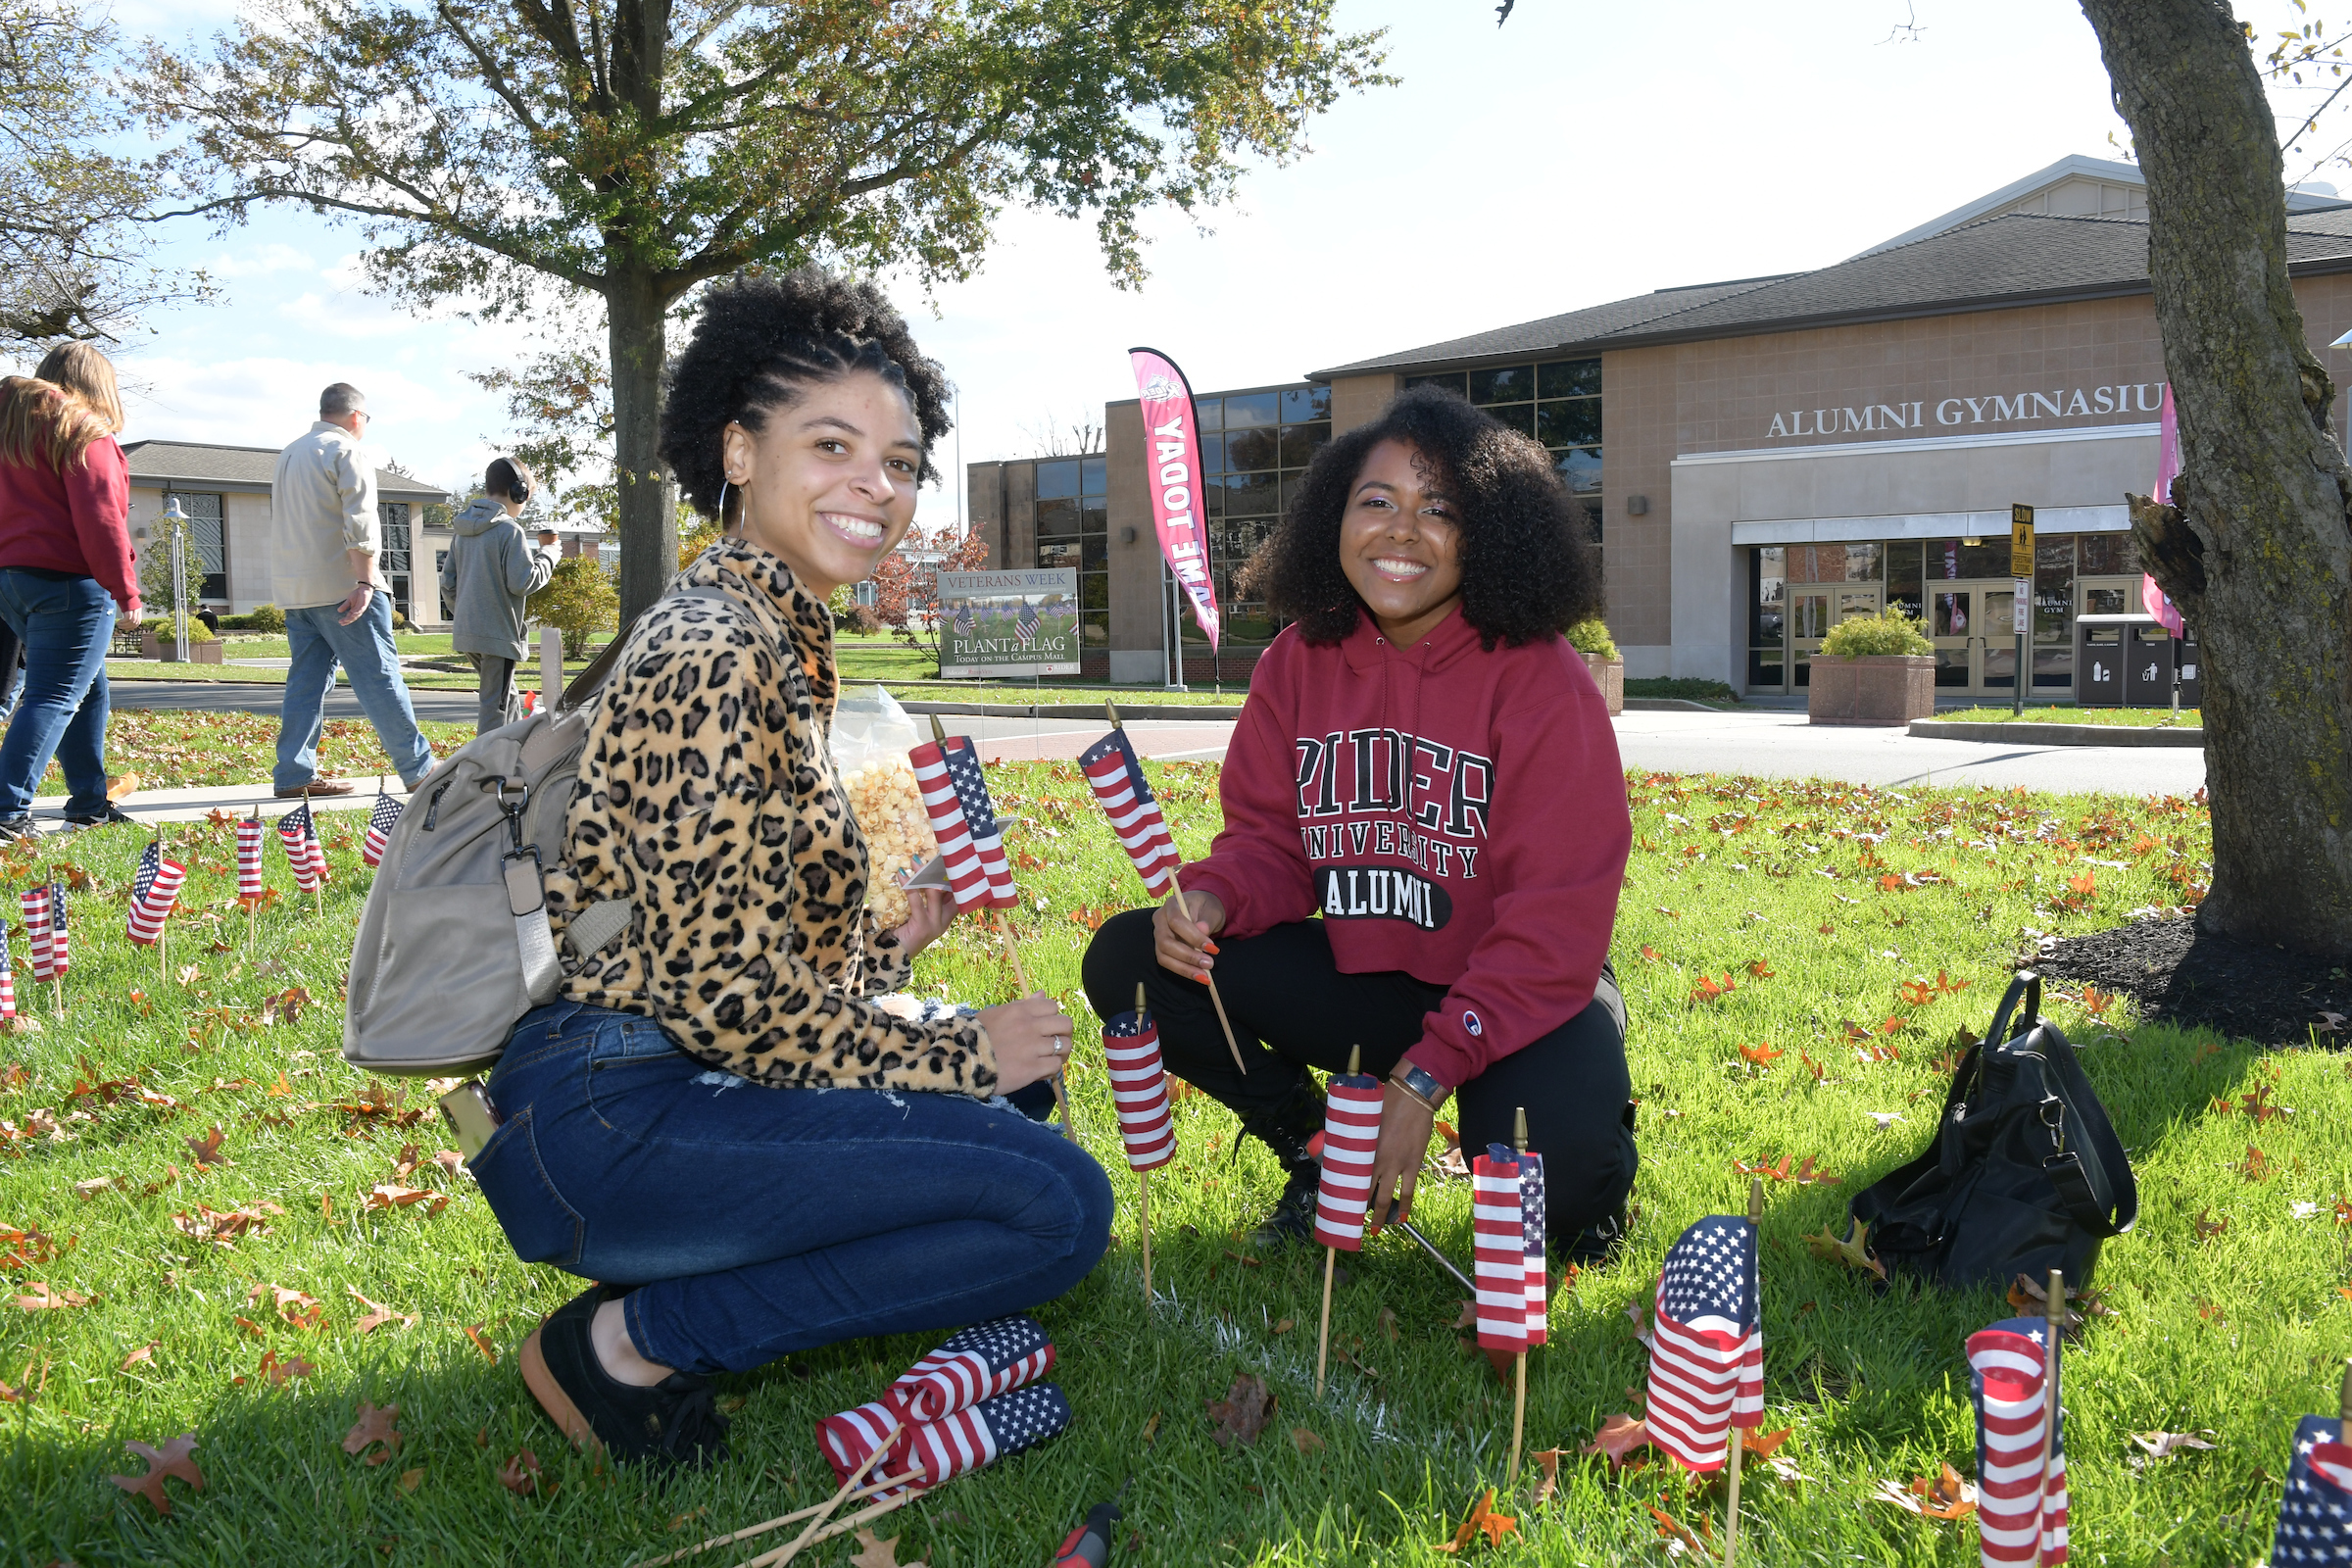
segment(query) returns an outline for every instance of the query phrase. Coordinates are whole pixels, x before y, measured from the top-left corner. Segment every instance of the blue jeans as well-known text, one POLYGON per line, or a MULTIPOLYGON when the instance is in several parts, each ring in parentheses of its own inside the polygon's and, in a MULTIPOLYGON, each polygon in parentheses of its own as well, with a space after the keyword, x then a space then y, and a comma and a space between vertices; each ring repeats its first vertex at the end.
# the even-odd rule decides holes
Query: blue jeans
POLYGON ((505 1121, 469 1166, 518 1256, 597 1280, 635 1286, 623 1308, 632 1343, 650 1360, 693 1373, 750 1370, 788 1352, 860 1337, 947 1329, 1028 1309, 1074 1287, 1105 1250, 1114 1206, 1108 1179, 1089 1153, 1016 1112, 951 1093, 776 1089, 736 1078, 679 1051, 658 1023, 639 1015, 561 1001, 520 1019, 487 1087, 505 1121))
POLYGON ((94 578, 55 580, 15 568, 0 568, 0 615, 23 642, 26 672, 20 706, 0 743, 0 817, 26 813, 53 756, 61 764, 69 790, 68 814, 97 814, 106 810, 108 782, 103 754, 111 707, 104 663, 112 637, 117 607, 94 578))
POLYGON ((388 598, 379 591, 371 596, 368 610, 348 626, 340 624, 336 605, 286 611, 291 659, 281 707, 281 726, 272 780, 275 789, 294 789, 317 778, 317 748, 323 726, 323 703, 332 686, 338 662, 349 677, 353 693, 405 784, 412 786, 430 770, 434 758, 416 721, 410 697, 400 675, 388 598))

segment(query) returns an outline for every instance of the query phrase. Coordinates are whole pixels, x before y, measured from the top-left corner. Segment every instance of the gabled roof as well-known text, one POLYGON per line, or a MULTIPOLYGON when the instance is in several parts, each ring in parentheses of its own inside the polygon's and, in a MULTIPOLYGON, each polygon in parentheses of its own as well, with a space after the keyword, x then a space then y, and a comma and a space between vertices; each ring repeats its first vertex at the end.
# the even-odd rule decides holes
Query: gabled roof
MULTIPOLYGON (((2029 304, 2147 293, 2147 224, 2139 220, 2012 214, 1990 218, 1900 246, 1874 251, 1814 271, 1670 290, 1313 372, 1313 379, 1381 370, 1407 371, 1532 356, 1592 354, 1614 348, 1750 335, 1823 325, 1953 314, 2029 304)), ((2293 215, 2286 235, 2288 266, 2295 274, 2352 270, 2352 203, 2293 215)))
MULTIPOLYGON (((194 489, 218 487, 241 492, 267 492, 271 483, 279 449, 157 440, 123 443, 130 480, 134 486, 162 486, 194 489)), ((449 502, 449 495, 437 486, 379 467, 376 471, 379 498, 422 503, 449 502)))

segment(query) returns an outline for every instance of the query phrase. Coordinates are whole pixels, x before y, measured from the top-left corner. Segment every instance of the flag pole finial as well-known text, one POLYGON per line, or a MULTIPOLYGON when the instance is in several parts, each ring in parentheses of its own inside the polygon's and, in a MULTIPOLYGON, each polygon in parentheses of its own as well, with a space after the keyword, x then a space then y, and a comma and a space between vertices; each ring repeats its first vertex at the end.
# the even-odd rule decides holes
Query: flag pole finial
POLYGON ((1763 1183, 1761 1177, 1751 1177, 1747 1207, 1747 1216, 1751 1224, 1759 1224, 1763 1215, 1764 1201, 1763 1183))
POLYGON ((2342 1438, 2352 1439, 2352 1361, 2348 1361, 2339 1394, 2339 1416, 2343 1424, 2342 1438))
POLYGON ((1350 1046, 1350 1053, 1347 1071, 1348 1076, 1360 1075, 1361 1054, 1360 1044, 1355 1044, 1350 1046))
POLYGON ((934 742, 944 746, 949 737, 938 713, 934 712, 929 715, 931 728, 934 742))
POLYGON ((1108 721, 1113 729, 1123 729, 1121 717, 1114 702, 1106 698, 1104 706, 1108 721))
POLYGON ((1529 1147, 1529 1138, 1527 1118, 1524 1105, 1515 1108, 1513 1147, 1516 1152, 1527 1153, 1529 1147))
POLYGON ((1138 980, 1136 987, 1136 1002, 1135 1006, 1139 1030, 1148 1024, 1146 986, 1145 982, 1138 980))

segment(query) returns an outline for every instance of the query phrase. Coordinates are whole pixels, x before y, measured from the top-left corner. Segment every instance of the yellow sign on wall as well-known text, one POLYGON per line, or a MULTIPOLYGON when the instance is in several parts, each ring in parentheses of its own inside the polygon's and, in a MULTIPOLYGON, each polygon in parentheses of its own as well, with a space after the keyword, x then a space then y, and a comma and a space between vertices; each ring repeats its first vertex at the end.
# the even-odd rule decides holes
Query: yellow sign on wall
POLYGON ((2034 575, 2034 508, 2028 505, 2013 505, 2011 536, 2012 550, 2012 577, 2030 579, 2034 575))

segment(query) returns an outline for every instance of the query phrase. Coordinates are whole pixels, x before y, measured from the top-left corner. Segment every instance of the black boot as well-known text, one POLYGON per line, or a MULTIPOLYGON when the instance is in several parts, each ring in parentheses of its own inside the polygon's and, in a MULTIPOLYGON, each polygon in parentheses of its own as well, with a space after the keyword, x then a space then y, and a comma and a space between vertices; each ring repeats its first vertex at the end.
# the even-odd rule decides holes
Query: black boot
POLYGON ((1287 1174, 1283 1196, 1252 1236, 1252 1246, 1262 1250, 1276 1249, 1312 1238, 1320 1166, 1308 1144, 1324 1127, 1324 1101, 1303 1071, 1282 1100, 1243 1117, 1243 1132, 1265 1142, 1287 1174))

